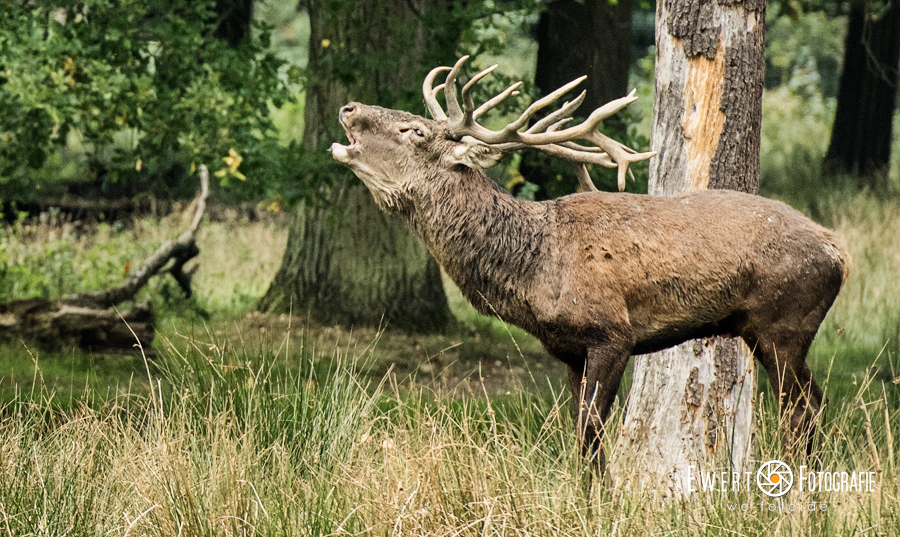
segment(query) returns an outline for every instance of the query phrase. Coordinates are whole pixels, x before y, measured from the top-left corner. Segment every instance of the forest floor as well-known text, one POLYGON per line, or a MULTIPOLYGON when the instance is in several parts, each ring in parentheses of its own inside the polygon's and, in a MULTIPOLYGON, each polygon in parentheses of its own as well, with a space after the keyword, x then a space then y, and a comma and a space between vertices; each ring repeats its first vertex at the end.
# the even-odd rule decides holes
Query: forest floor
MULTIPOLYGON (((440 393, 487 395, 503 394, 525 386, 540 390, 564 385, 565 367, 550 357, 532 336, 499 320, 479 315, 449 279, 444 282, 455 321, 444 334, 409 334, 386 328, 320 326, 303 315, 260 315, 252 307, 265 291, 279 265, 287 236, 287 215, 262 213, 250 216, 234 208, 215 208, 199 234, 199 269, 194 280, 195 297, 185 300, 170 278, 155 278, 138 298, 153 301, 159 320, 159 331, 152 354, 170 352, 192 338, 225 348, 241 348, 244 354, 282 349, 292 352, 306 350, 329 353, 365 351, 367 376, 379 379, 388 373, 402 385, 429 386, 440 393)), ((900 364, 894 364, 900 350, 900 304, 892 298, 900 296, 900 201, 862 193, 846 196, 840 193, 819 199, 805 208, 845 237, 853 256, 851 276, 821 328, 808 360, 816 378, 831 384, 834 395, 852 391, 859 379, 871 373, 892 385, 900 376, 900 364)), ((87 225, 56 216, 32 221, 21 220, 0 230, 6 277, 3 281, 5 299, 34 296, 55 297, 112 286, 120 280, 129 265, 135 265, 164 240, 178 235, 184 220, 177 211, 166 217, 149 217, 87 225)), ((32 388, 40 375, 59 400, 69 399, 88 387, 95 392, 114 392, 117 386, 127 386, 131 376, 145 370, 139 351, 122 357, 73 351, 48 353, 32 342, 0 343, 0 401, 32 388)), ((620 395, 627 393, 628 376, 620 395)))

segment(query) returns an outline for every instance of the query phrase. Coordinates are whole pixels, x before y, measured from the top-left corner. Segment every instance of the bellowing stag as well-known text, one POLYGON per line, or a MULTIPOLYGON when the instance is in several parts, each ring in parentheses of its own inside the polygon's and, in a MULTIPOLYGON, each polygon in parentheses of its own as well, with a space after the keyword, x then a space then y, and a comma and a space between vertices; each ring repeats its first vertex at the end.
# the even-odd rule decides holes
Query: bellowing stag
MULTIPOLYGON (((580 125, 565 127, 584 94, 529 127, 532 116, 571 89, 580 79, 533 103, 519 118, 497 132, 476 123, 476 119, 515 91, 515 85, 475 109, 470 89, 493 68, 474 75, 457 98, 456 81, 465 57, 452 68, 438 67, 427 75, 422 90, 433 121, 407 112, 354 103, 343 106, 338 113, 350 144, 332 144, 332 157, 353 169, 383 209, 407 220, 470 302, 483 314, 495 314, 535 335, 551 354, 567 365, 583 450, 587 456, 597 450, 605 421, 630 355, 654 352, 694 338, 740 335, 769 374, 776 391, 786 396, 782 408, 791 408, 790 426, 795 433, 810 434, 823 394, 806 364, 806 355, 819 326, 848 275, 849 255, 838 237, 783 203, 744 193, 724 190, 695 191, 672 197, 596 192, 579 193, 540 203, 513 198, 482 172, 509 151, 530 146, 570 161, 618 167, 620 191, 629 164, 654 154, 638 153, 600 134, 596 125, 634 100, 633 94, 598 108, 580 125), (436 74, 449 70, 445 83, 432 88, 436 74), (444 113, 435 96, 443 88, 448 110, 444 113)), ((590 188, 584 171, 580 174, 583 186, 590 188)))

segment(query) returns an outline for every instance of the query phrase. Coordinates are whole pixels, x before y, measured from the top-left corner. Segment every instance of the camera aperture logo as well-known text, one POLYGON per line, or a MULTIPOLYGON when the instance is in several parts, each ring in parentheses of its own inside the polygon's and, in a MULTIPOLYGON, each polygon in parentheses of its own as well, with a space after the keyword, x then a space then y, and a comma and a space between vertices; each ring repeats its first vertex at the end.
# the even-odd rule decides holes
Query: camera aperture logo
POLYGON ((771 460, 762 465, 757 472, 756 479, 757 485, 762 492, 768 496, 774 498, 778 498, 788 493, 793 485, 793 472, 787 464, 778 460, 771 460))

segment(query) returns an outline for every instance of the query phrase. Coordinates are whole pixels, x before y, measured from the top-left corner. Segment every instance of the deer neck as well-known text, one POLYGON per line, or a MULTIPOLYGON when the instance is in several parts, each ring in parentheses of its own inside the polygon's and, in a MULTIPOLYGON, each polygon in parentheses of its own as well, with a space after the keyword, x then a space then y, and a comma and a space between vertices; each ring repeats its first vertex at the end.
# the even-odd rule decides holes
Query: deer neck
POLYGON ((552 231, 553 219, 552 205, 517 199, 501 189, 482 172, 468 169, 426 182, 434 188, 420 194, 409 217, 412 224, 426 243, 432 253, 466 297, 481 313, 498 316, 524 327, 530 324, 531 314, 526 295, 544 262, 544 245, 552 231))

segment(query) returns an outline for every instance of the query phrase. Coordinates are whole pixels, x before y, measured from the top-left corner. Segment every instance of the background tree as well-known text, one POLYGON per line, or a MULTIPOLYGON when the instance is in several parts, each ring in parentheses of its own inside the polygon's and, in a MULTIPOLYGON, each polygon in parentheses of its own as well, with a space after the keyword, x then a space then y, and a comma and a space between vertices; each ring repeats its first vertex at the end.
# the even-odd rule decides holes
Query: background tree
MULTIPOLYGON (((688 0, 666 0, 657 3, 656 39, 657 43, 656 83, 651 148, 659 154, 650 161, 650 195, 671 195, 695 189, 727 188, 749 192, 758 191, 762 93, 764 64, 763 35, 766 2, 757 0, 729 3, 698 3, 688 0)), ((742 473, 749 448, 754 389, 753 360, 742 340, 714 338, 688 342, 662 352, 635 357, 633 381, 625 421, 611 460, 611 476, 620 485, 628 480, 649 478, 680 494, 688 490, 688 471, 728 467, 742 473)))
POLYGON ((632 1, 628 0, 612 2, 608 0, 557 0, 549 2, 541 14, 535 31, 538 48, 534 84, 544 95, 583 75, 588 75, 585 85, 579 89, 587 90, 587 95, 579 110, 583 112, 595 110, 604 104, 627 94, 631 55, 632 1))
MULTIPOLYGON (((535 9, 534 0, 489 3, 442 0, 380 0, 369 2, 307 0, 300 5, 309 12, 311 31, 307 75, 303 141, 305 182, 320 186, 317 202, 304 202, 296 212, 282 264, 257 309, 266 312, 296 312, 309 315, 318 322, 378 326, 386 321, 393 327, 416 331, 432 331, 444 327, 450 318, 438 267, 417 237, 403 223, 378 209, 366 188, 349 171, 333 162, 325 149, 334 141, 346 138, 336 119, 339 106, 354 100, 425 114, 421 93, 422 78, 433 65, 453 65, 462 46, 473 56, 502 49, 500 37, 479 35, 478 26, 492 29, 494 20, 508 10, 535 9)), ((491 91, 505 82, 500 76, 485 91, 491 91)))
MULTIPOLYGON (((588 75, 585 85, 579 86, 578 91, 587 90, 586 98, 577 112, 588 113, 604 104, 627 94, 631 55, 632 1, 628 0, 613 1, 607 0, 555 0, 548 3, 540 16, 534 32, 538 47, 534 84, 542 94, 546 94, 583 75, 588 75)), ((538 187, 534 195, 536 199, 547 199, 574 192, 577 184, 573 173, 539 153, 528 151, 520 170, 526 181, 538 187), (569 179, 564 181, 556 180, 558 175, 569 179), (556 173, 556 168, 566 173, 556 173)), ((618 140, 625 131, 625 124, 615 116, 604 122, 604 128, 615 131, 618 140)))
MULTIPOLYGON (((379 210, 367 189, 346 170, 318 158, 318 181, 330 183, 322 188, 320 202, 303 202, 296 211, 282 265, 258 307, 263 312, 295 311, 323 323, 376 326, 385 321, 394 327, 419 331, 437 330, 446 325, 450 316, 438 266, 421 243, 404 224, 379 210)), ((301 4, 309 13, 311 29, 303 143, 307 155, 323 155, 330 144, 345 137, 336 119, 339 107, 353 100, 410 110, 422 109, 418 95, 422 74, 431 66, 452 61, 462 29, 459 25, 437 27, 426 23, 447 13, 447 3, 442 0, 349 2, 308 0, 301 4)))
POLYGON ((250 35, 253 18, 253 8, 254 0, 216 0, 217 25, 214 34, 216 38, 224 40, 232 46, 237 46, 246 37, 250 35))
POLYGON ((827 171, 850 174, 859 177, 859 183, 879 190, 887 186, 892 141, 892 131, 900 69, 900 3, 896 0, 851 0, 842 74, 840 81, 837 105, 830 143, 825 159, 827 171))

